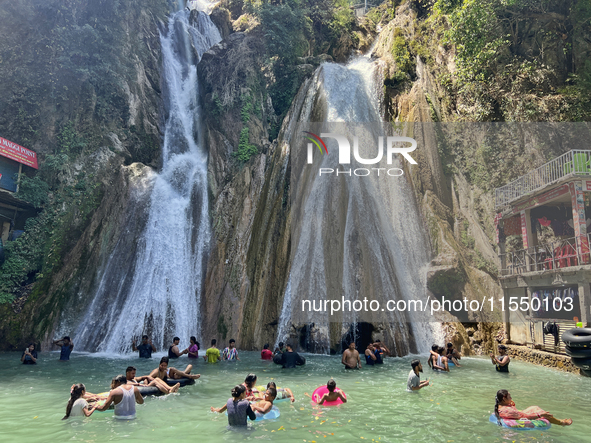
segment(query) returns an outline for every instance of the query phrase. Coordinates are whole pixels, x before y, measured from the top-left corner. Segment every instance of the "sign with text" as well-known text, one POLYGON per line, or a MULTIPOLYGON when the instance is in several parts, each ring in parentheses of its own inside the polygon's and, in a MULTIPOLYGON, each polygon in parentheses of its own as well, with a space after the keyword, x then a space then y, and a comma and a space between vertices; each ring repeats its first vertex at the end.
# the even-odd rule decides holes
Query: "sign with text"
POLYGON ((23 147, 4 138, 0 137, 0 155, 4 157, 8 158, 33 168, 38 169, 37 154, 33 151, 23 147))

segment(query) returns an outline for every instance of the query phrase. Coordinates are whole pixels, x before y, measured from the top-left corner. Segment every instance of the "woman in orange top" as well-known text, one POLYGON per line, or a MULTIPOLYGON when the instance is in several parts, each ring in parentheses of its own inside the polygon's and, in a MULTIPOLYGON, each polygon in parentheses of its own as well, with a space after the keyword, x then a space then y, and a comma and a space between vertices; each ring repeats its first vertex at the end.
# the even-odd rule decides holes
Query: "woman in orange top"
POLYGON ((522 411, 518 411, 511 397, 510 393, 506 390, 499 390, 496 396, 495 415, 500 426, 501 425, 500 418, 517 420, 522 418, 529 419, 536 419, 543 418, 547 419, 550 423, 563 426, 572 425, 572 419, 565 419, 561 420, 557 419, 552 415, 537 406, 531 406, 522 411))

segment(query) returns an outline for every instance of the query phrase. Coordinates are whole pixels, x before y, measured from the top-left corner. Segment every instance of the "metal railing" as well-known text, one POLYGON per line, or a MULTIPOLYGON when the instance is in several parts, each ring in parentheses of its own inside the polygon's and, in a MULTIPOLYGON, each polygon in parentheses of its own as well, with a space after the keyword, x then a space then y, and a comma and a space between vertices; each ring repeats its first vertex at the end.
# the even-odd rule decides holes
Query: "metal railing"
MULTIPOLYGON (((581 265, 591 264, 591 255, 588 249, 580 251, 576 244, 576 238, 570 238, 562 240, 558 240, 551 243, 536 246, 530 250, 522 250, 514 251, 499 255, 501 262, 501 268, 500 272, 502 276, 520 274, 531 272, 564 268, 581 265)), ((587 235, 587 242, 591 241, 591 233, 587 235)))
POLYGON ((359 17, 365 15, 369 10, 370 9, 380 5, 381 4, 383 0, 379 0, 367 1, 367 0, 363 3, 361 3, 353 5, 350 7, 355 11, 355 15, 359 17))
POLYGON ((531 171, 506 185, 495 189, 495 208, 497 209, 507 205, 511 202, 528 195, 535 191, 566 177, 578 175, 591 175, 591 150, 571 150, 536 169, 531 171))

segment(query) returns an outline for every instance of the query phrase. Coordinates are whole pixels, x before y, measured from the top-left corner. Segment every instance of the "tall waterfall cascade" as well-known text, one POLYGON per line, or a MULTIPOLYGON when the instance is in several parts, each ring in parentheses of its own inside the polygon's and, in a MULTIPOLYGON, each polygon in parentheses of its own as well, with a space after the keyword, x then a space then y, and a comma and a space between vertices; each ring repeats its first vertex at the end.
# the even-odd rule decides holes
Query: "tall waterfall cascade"
POLYGON ((116 258, 126 255, 121 240, 102 270, 94 297, 78 325, 73 338, 79 350, 98 352, 120 353, 130 351, 132 339, 147 333, 157 348, 163 349, 176 334, 181 337, 200 336, 199 307, 211 232, 208 210, 207 181, 207 151, 204 146, 199 114, 197 64, 206 50, 222 40, 220 34, 206 13, 184 9, 172 14, 160 31, 165 126, 162 150, 162 169, 153 180, 145 230, 138 242, 133 264, 123 263, 116 258))
MULTIPOLYGON (((362 158, 375 158, 375 141, 388 130, 388 124, 382 121, 380 108, 381 74, 379 62, 373 61, 369 54, 352 59, 347 65, 323 63, 297 96, 291 111, 299 123, 290 127, 284 137, 289 145, 292 164, 291 186, 292 236, 291 270, 284 296, 276 342, 288 340, 293 331, 304 324, 317 352, 326 352, 344 337, 355 339, 360 322, 378 325, 383 336, 395 343, 393 351, 400 355, 428 350, 438 329, 423 312, 383 312, 375 313, 342 312, 332 317, 328 312, 302 312, 302 300, 311 300, 342 299, 352 301, 366 297, 379 300, 382 306, 389 300, 427 300, 426 273, 430 258, 430 246, 411 186, 405 178, 334 177, 318 176, 319 168, 339 169, 338 154, 315 156, 314 165, 305 165, 305 152, 297 143, 303 132, 336 132, 359 136, 362 158)), ((337 151, 326 138, 329 153, 337 151)), ((403 168, 402 161, 392 167, 403 168)))

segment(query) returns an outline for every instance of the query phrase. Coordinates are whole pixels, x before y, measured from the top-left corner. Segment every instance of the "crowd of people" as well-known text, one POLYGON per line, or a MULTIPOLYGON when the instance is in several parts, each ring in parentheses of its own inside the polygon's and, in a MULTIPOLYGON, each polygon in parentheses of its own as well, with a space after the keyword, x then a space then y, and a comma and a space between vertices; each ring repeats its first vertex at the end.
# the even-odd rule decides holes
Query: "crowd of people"
MULTIPOLYGON (((185 355, 190 359, 199 359, 200 344, 192 335, 188 348, 179 349, 180 337, 174 337, 168 349, 168 356, 162 357, 158 366, 147 375, 137 376, 135 367, 129 365, 124 374, 116 376, 112 380, 109 393, 95 394, 87 392, 84 384, 72 385, 64 419, 76 416, 91 416, 95 410, 101 411, 114 407, 114 417, 121 419, 134 419, 136 411, 135 406, 144 402, 139 387, 153 387, 165 395, 177 392, 182 384, 176 380, 200 378, 200 374, 192 374, 193 364, 188 364, 182 371, 169 365, 170 361, 185 355)), ((230 399, 221 408, 211 407, 212 412, 227 412, 229 426, 246 426, 248 419, 254 420, 270 412, 276 399, 296 400, 293 392, 287 387, 278 388, 271 380, 264 389, 256 387, 257 375, 247 374, 243 384, 232 387, 230 399)), ((572 419, 557 419, 551 414, 537 406, 531 406, 521 411, 517 409, 508 391, 500 390, 496 394, 494 413, 500 425, 502 420, 535 419, 546 419, 550 423, 564 426, 572 424, 572 419)), ((446 347, 433 344, 427 359, 427 365, 432 371, 449 372, 451 365, 460 368, 461 353, 449 342, 446 347)), ((269 344, 265 344, 261 352, 261 359, 274 361, 285 368, 293 368, 306 362, 294 349, 291 344, 280 342, 273 352, 269 348, 269 344)), ((222 360, 239 361, 235 339, 230 339, 227 347, 220 351, 217 347, 217 341, 213 339, 203 358, 206 362, 215 363, 222 360)), ((413 359, 407 381, 407 391, 415 392, 432 385, 429 378, 422 380, 423 367, 420 359, 413 359)), ((378 340, 367 345, 364 355, 366 366, 382 365, 391 351, 378 340)), ((362 360, 354 341, 343 352, 341 361, 345 369, 362 369, 362 360)), ((336 382, 332 379, 327 382, 325 394, 313 400, 320 405, 339 400, 343 403, 347 402, 346 395, 336 388, 336 382)), ((497 354, 490 352, 490 358, 497 372, 509 372, 510 358, 507 354, 507 348, 501 344, 497 354)), ((142 358, 151 358, 156 349, 147 335, 143 335, 141 343, 137 345, 136 340, 132 340, 132 349, 142 358)), ((67 336, 52 343, 60 348, 60 361, 68 361, 75 344, 67 336)), ((24 351, 20 359, 23 364, 36 364, 38 357, 34 344, 30 344, 24 351)))

